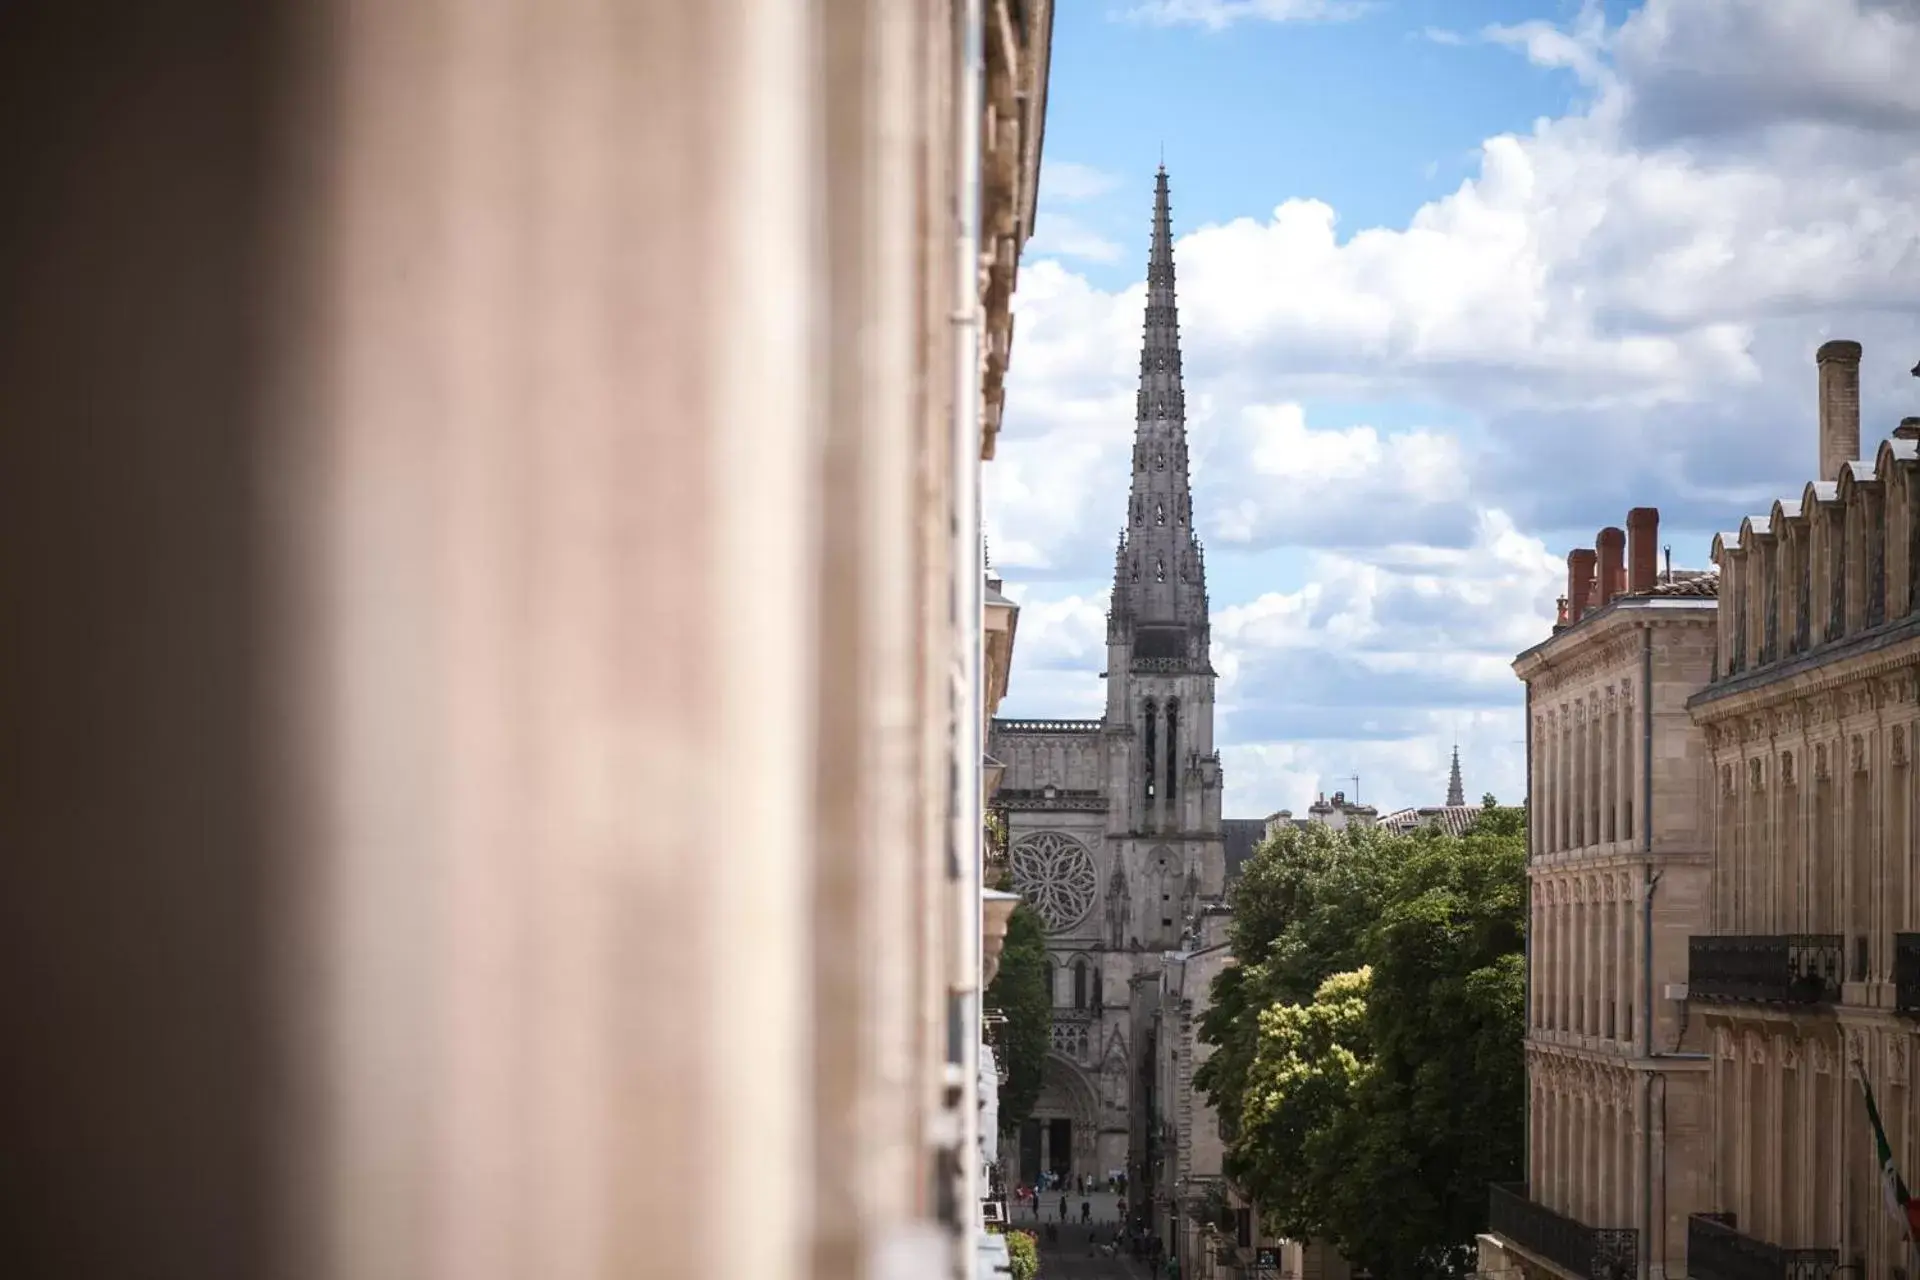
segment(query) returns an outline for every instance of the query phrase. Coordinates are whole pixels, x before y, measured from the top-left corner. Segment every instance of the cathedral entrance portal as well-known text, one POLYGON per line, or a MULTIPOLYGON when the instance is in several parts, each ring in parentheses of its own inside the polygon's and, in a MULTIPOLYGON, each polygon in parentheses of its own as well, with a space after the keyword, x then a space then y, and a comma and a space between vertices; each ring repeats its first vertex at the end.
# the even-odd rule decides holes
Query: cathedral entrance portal
POLYGON ((1043 1119, 1029 1118, 1021 1127, 1019 1138, 1018 1181, 1029 1186, 1036 1185, 1043 1170, 1050 1173, 1063 1182, 1073 1179, 1076 1175, 1075 1159, 1076 1139, 1075 1124, 1071 1118, 1058 1117, 1043 1119))
POLYGON ((1098 1093, 1083 1072, 1063 1055, 1049 1055, 1044 1084, 1031 1118, 1022 1126, 1020 1138, 1020 1177, 1031 1185, 1043 1170, 1070 1181, 1084 1175, 1099 1177, 1097 1143, 1101 1115, 1098 1093))
POLYGON ((1048 1170, 1064 1183, 1073 1177, 1073 1121, 1065 1118, 1055 1118, 1048 1123, 1048 1170))

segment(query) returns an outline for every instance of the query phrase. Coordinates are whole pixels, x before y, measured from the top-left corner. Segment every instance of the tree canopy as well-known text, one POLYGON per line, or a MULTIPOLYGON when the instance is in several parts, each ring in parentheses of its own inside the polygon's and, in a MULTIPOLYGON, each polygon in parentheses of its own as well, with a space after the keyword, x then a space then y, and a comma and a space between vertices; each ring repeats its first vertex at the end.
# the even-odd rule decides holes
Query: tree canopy
POLYGON ((1458 1276, 1471 1267, 1471 1239, 1484 1225, 1487 1183, 1519 1176, 1523 1146, 1523 927, 1526 899, 1524 810, 1499 808, 1490 798, 1480 821, 1462 838, 1427 830, 1399 836, 1373 830, 1283 829, 1250 859, 1234 892, 1234 949, 1240 964, 1220 975, 1201 1035, 1217 1048, 1197 1076, 1230 1134, 1229 1171, 1262 1207, 1271 1230, 1293 1238, 1323 1238, 1382 1279, 1458 1276))
POLYGON ((985 1006, 1002 1014, 1006 1019, 996 1040, 996 1057, 1006 1076, 999 1096, 999 1122, 1003 1132, 1015 1131, 1031 1113, 1043 1088, 1046 1060, 1051 1046, 1052 994, 1047 985, 1047 958, 1044 926, 1036 913, 1022 902, 1012 913, 996 974, 986 993, 985 1006))

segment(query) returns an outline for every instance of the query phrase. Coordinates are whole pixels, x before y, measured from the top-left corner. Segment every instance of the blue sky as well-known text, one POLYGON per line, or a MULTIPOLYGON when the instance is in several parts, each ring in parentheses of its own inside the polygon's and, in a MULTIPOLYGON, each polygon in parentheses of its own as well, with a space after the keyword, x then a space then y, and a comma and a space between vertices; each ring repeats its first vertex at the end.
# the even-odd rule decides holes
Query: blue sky
POLYGON ((1659 505, 1676 564, 1704 564, 1711 534, 1804 482, 1812 469, 1812 349, 1832 335, 1866 343, 1863 436, 1871 442, 1920 406, 1915 300, 1920 298, 1920 16, 1903 0, 1543 0, 1059 0, 1037 232, 1022 264, 1005 436, 984 483, 994 562, 1024 606, 1007 715, 1097 714, 1105 590, 1123 507, 1153 170, 1163 147, 1172 185, 1198 521, 1207 545, 1230 813, 1249 816, 1304 804, 1360 773, 1363 799, 1386 806, 1438 802, 1456 735, 1471 792, 1522 793, 1521 691, 1507 663, 1546 633, 1568 551, 1636 505, 1659 505))

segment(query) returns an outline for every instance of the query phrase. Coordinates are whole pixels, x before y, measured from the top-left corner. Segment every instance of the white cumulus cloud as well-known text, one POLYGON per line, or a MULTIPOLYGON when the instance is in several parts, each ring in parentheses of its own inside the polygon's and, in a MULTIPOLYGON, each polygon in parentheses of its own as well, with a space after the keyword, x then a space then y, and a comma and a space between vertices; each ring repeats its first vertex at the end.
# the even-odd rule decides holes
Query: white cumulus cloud
MULTIPOLYGON (((1920 12, 1905 0, 1650 0, 1615 27, 1590 3, 1569 24, 1490 27, 1440 43, 1494 43, 1578 77, 1588 99, 1573 112, 1483 142, 1470 178, 1396 227, 1349 227, 1313 193, 1275 189, 1270 207, 1179 235, 1176 254, 1199 525, 1213 552, 1216 657, 1232 811, 1306 802, 1304 780, 1371 771, 1370 798, 1406 803, 1436 798, 1453 732, 1460 732, 1469 788, 1519 795, 1519 689, 1505 663, 1545 635, 1563 563, 1565 529, 1583 543, 1634 505, 1659 505, 1667 528, 1724 528, 1806 481, 1814 463, 1812 351, 1830 336, 1863 340, 1863 435, 1869 444, 1920 405, 1909 369, 1920 352, 1920 12), (1289 555, 1305 582, 1285 592, 1247 591, 1262 555, 1289 555), (1317 402, 1414 405, 1391 424, 1301 407, 1317 402), (1249 558, 1222 595, 1220 566, 1227 553, 1249 558)), ((1104 587, 1125 497, 1144 286, 1102 290, 1057 259, 1023 268, 1003 454, 988 470, 987 516, 1003 571, 1060 601, 1104 587)), ((1166 0, 1144 16, 1219 28, 1244 19, 1330 17, 1307 4, 1166 0)), ((1705 547, 1679 546, 1676 562, 1700 564, 1705 547)), ((1056 624, 1023 622, 1021 646, 1056 624)))

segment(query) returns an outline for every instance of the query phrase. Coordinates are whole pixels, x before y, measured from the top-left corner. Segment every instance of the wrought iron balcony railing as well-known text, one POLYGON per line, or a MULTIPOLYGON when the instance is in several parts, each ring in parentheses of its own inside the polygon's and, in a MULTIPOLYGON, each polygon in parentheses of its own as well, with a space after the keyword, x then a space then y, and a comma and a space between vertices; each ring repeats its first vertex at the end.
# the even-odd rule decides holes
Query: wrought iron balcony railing
POLYGON ((1595 1280, 1632 1280, 1638 1269, 1638 1231, 1631 1228, 1594 1228, 1529 1199, 1527 1184, 1492 1184, 1489 1189, 1489 1229, 1525 1250, 1574 1273, 1595 1280))
POLYGON ((1740 1233, 1734 1213, 1693 1214, 1688 1222, 1687 1271, 1690 1280, 1831 1280, 1840 1266, 1838 1249, 1786 1249, 1740 1233))
POLYGON ((1920 933, 1895 933, 1894 978, 1896 1011, 1907 1016, 1920 1017, 1920 933))
POLYGON ((1689 939, 1689 996, 1699 999, 1801 1005, 1838 1002, 1844 961, 1844 941, 1841 935, 1696 935, 1689 939))

